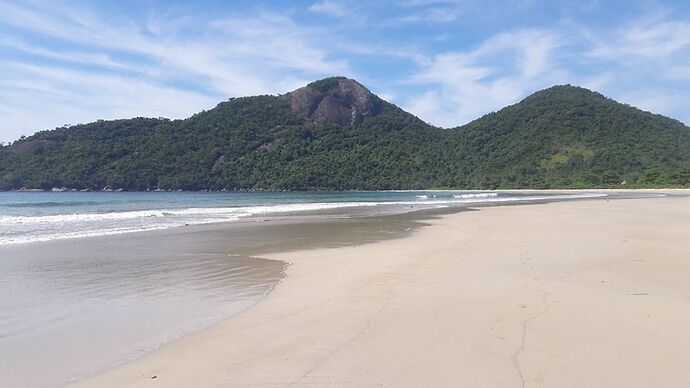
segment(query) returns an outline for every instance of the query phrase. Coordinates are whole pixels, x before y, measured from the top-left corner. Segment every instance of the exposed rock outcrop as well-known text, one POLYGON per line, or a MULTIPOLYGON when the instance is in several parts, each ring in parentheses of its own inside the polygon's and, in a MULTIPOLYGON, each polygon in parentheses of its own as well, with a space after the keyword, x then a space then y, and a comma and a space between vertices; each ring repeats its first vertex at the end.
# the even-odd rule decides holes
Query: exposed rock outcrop
POLYGON ((287 94, 292 112, 313 122, 324 124, 355 125, 359 123, 367 116, 373 116, 379 113, 382 107, 382 100, 356 81, 343 77, 334 77, 314 82, 287 94))

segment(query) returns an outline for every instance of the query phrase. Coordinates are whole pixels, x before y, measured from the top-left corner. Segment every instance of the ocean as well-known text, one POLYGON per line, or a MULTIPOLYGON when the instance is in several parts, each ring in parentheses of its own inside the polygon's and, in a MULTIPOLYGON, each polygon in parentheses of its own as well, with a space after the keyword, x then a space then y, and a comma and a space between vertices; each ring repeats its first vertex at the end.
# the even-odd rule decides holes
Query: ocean
POLYGON ((160 192, 0 192, 0 386, 43 387, 60 386, 128 362, 175 340, 249 308, 270 292, 284 276, 287 263, 262 259, 260 253, 322 246, 349 245, 402 235, 416 225, 404 216, 417 210, 601 197, 600 193, 484 192, 450 191, 390 191, 386 192, 226 192, 222 193, 160 192))
POLYGON ((202 192, 0 192, 0 246, 74 238, 99 236, 165 229, 188 225, 272 218, 325 216, 334 217, 349 217, 376 214, 392 214, 428 208, 500 202, 570 199, 605 195, 595 193, 557 194, 501 192, 414 191, 387 191, 375 192, 202 192))

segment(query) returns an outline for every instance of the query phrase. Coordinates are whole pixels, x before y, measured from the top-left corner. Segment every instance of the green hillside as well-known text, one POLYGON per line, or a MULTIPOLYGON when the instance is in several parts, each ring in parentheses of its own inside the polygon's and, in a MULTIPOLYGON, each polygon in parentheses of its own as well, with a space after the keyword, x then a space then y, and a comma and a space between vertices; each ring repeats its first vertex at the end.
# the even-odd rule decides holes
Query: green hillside
POLYGON ((614 101, 587 89, 569 86, 556 86, 531 95, 519 103, 483 117, 464 126, 454 129, 454 151, 445 160, 463 173, 455 176, 454 185, 477 187, 516 187, 552 188, 579 187, 613 187, 625 182, 625 186, 645 187, 666 186, 687 186, 690 181, 690 129, 679 121, 646 112, 614 101))
POLYGON ((557 86, 534 94, 521 102, 457 128, 447 129, 436 128, 374 95, 357 82, 340 77, 320 80, 285 95, 235 98, 184 120, 135 118, 128 120, 104 121, 41 132, 0 149, 0 189, 38 188, 111 189, 140 190, 169 189, 199 190, 244 189, 295 190, 318 189, 521 188, 622 187, 690 186, 690 128, 677 121, 623 105, 588 90, 569 86, 557 86))

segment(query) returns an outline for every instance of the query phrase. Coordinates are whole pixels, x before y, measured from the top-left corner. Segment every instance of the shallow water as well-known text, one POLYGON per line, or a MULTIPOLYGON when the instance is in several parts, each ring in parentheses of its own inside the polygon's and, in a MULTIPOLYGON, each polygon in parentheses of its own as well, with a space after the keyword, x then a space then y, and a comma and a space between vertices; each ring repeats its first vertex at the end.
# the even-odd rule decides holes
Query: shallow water
POLYGON ((398 237, 410 232, 435 212, 456 211, 468 206, 589 198, 585 195, 529 193, 406 192, 402 193, 205 193, 3 193, 0 209, 0 230, 12 231, 20 224, 34 240, 10 241, 0 247, 0 387, 52 387, 99 372, 137 357, 157 347, 249 308, 269 292, 284 275, 286 263, 256 258, 262 254, 323 246, 353 245, 398 237), (141 232, 80 238, 66 238, 65 233, 75 230, 116 230, 123 227, 122 221, 161 225, 171 221, 189 226, 141 232), (112 215, 142 212, 159 212, 162 216, 134 217, 112 215), (252 215, 233 219, 223 218, 228 210, 252 215), (197 221, 208 220, 209 214, 215 214, 212 222, 227 221, 231 222, 196 225, 197 221), (33 241, 49 234, 59 236, 43 242, 33 241), (435 209, 421 215, 410 210, 435 209))
POLYGON ((247 193, 139 192, 128 193, 92 192, 0 192, 0 246, 44 241, 118 234, 165 229, 181 226, 279 217, 324 216, 345 217, 378 214, 396 214, 412 210, 473 204, 501 203, 508 201, 533 201, 546 198, 563 199, 604 195, 591 193, 559 194, 497 192, 428 191, 382 192, 327 192, 247 193))
POLYGON ((0 386, 15 387, 33 387, 54 386, 124 362, 158 346, 248 308, 270 291, 283 275, 284 263, 254 258, 213 254, 193 254, 165 252, 163 247, 133 248, 105 241, 83 247, 76 246, 46 247, 42 249, 22 249, 21 253, 2 250, 2 274, 0 281, 3 296, 0 302, 0 386))
POLYGON ((103 371, 138 357, 168 342, 201 329, 253 306, 283 278, 287 263, 262 259, 252 255, 322 246, 352 245, 400 236, 420 224, 405 216, 392 216, 336 220, 330 219, 291 221, 250 222, 193 226, 141 233, 23 244, 0 247, 0 387, 54 387, 103 371))

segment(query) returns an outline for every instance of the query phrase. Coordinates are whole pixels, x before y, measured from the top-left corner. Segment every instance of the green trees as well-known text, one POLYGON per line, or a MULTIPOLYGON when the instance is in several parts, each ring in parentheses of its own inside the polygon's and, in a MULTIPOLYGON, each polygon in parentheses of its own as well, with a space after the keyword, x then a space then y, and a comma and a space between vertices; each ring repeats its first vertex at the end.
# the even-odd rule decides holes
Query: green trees
POLYGON ((470 164, 476 167, 478 177, 492 176, 500 181, 500 187, 509 187, 517 183, 522 187, 617 187, 624 183, 628 187, 685 185, 682 172, 690 165, 690 128, 675 120, 645 112, 616 102, 586 89, 569 86, 557 86, 534 94, 521 102, 456 129, 457 144, 465 144, 467 154, 483 156, 470 164))
MULTIPOLYGON (((261 96, 232 99, 184 120, 138 118, 127 120, 104 121, 41 132, 0 149, 0 189, 64 187, 97 190, 107 187, 131 190, 177 189, 191 190, 212 189, 321 190, 455 188, 465 189, 618 187, 623 183, 628 187, 690 186, 690 128, 677 121, 620 104, 588 90, 569 86, 558 86, 534 94, 521 102, 457 128, 443 129, 430 126, 394 105, 384 102, 374 115, 363 117, 353 125, 315 123, 292 111, 287 96, 261 96)), ((309 85, 317 90, 327 91, 343 78, 329 78, 309 85)))

